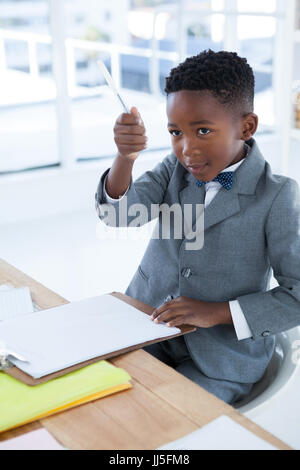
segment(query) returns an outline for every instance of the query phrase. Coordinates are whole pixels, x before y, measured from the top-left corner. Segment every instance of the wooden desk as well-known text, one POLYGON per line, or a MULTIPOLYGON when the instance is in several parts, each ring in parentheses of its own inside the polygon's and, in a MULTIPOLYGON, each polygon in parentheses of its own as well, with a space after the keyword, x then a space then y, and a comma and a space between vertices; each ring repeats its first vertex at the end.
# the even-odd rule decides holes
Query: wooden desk
MULTIPOLYGON (((20 435, 43 426, 61 443, 69 449, 124 449, 139 450, 154 449, 168 442, 179 438, 206 424, 221 415, 225 414, 266 441, 280 449, 288 451, 289 447, 226 404, 174 370, 142 350, 137 350, 112 359, 113 364, 126 370, 132 377, 132 389, 92 402, 8 432, 0 434, 0 441, 20 435)), ((16 287, 29 286, 33 301, 42 309, 50 308, 67 302, 64 298, 51 291, 4 261, 0 260, 0 284, 9 283, 16 287)))

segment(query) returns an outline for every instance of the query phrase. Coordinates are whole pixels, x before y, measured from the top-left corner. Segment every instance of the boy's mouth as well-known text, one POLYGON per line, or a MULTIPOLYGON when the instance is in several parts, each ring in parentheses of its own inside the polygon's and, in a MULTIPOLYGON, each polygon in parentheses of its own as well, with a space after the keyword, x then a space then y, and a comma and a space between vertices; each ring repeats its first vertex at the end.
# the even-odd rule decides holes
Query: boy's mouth
POLYGON ((187 167, 189 171, 193 174, 202 174, 205 169, 207 165, 207 163, 204 163, 202 164, 188 165, 187 167))

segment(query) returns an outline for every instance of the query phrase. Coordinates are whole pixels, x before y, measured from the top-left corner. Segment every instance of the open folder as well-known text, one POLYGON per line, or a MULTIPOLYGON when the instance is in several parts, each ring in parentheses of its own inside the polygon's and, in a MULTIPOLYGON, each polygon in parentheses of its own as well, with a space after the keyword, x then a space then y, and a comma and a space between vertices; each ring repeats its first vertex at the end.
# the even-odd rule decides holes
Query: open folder
MULTIPOLYGON (((85 365, 91 360, 99 360, 118 355, 154 342, 180 335, 186 332, 194 331, 194 327, 178 328, 170 328, 163 324, 156 324, 150 320, 149 315, 154 309, 142 303, 136 304, 149 311, 144 312, 132 305, 133 298, 116 293, 122 300, 114 295, 107 294, 67 304, 0 322, 0 342, 9 350, 8 361, 35 380, 30 385, 35 385, 37 379, 50 380, 54 373, 61 375, 70 371, 72 366, 85 365)), ((15 376, 22 380, 20 376, 14 374, 14 368, 7 370, 7 373, 15 376)))

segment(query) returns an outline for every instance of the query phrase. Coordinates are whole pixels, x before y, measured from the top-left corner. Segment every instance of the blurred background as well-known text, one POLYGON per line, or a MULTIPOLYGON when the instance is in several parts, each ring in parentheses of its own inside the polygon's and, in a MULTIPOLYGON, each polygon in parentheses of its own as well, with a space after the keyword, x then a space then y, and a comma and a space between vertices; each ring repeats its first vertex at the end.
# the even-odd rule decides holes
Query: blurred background
MULTIPOLYGON (((113 138, 113 124, 122 110, 117 100, 106 85, 97 64, 99 57, 106 63, 128 106, 137 106, 145 122, 150 144, 135 163, 134 178, 153 167, 170 152, 170 141, 166 126, 164 82, 171 68, 186 58, 206 49, 235 51, 247 58, 256 75, 255 111, 259 116, 259 128, 256 137, 261 149, 275 172, 293 177, 300 183, 300 0, 100 0, 0 0, 0 257, 6 260, 71 301, 114 291, 125 291, 144 253, 152 230, 141 230, 129 239, 120 232, 112 232, 106 237, 95 213, 94 196, 100 176, 112 163, 116 150, 113 138)), ((272 416, 263 416, 259 422, 294 447, 300 448, 300 433, 295 432, 299 422, 295 408, 284 409, 285 400, 277 415, 287 419, 288 425, 272 416)))
MULTIPOLYGON (((171 68, 187 56, 194 55, 205 49, 236 51, 248 59, 256 74, 256 111, 260 118, 259 134, 277 134, 281 143, 279 169, 287 171, 287 159, 283 131, 288 121, 284 101, 292 101, 292 90, 300 85, 299 38, 300 30, 297 3, 272 0, 197 0, 5 0, 0 0, 0 174, 57 166, 71 168, 77 163, 114 156, 115 150, 111 127, 121 108, 107 88, 96 62, 99 57, 105 61, 119 87, 123 89, 128 104, 138 104, 148 127, 150 142, 149 150, 165 149, 169 148, 169 137, 165 131, 164 82, 171 68), (296 33, 290 38, 292 23, 296 33)), ((297 127, 296 119, 290 125, 291 131, 297 127)), ((300 131, 294 133, 294 139, 299 139, 300 131)))

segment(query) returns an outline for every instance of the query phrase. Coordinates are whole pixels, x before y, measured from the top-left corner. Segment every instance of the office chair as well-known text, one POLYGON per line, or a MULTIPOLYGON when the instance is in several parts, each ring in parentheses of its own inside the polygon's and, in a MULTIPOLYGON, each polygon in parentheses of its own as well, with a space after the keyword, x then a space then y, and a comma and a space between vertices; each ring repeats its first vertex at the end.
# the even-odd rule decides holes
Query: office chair
POLYGON ((251 418, 257 416, 260 412, 271 404, 275 398, 291 385, 296 375, 300 368, 300 326, 286 332, 276 335, 276 344, 274 354, 270 362, 262 379, 254 385, 252 390, 248 396, 239 402, 236 402, 233 406, 240 412, 251 418))

